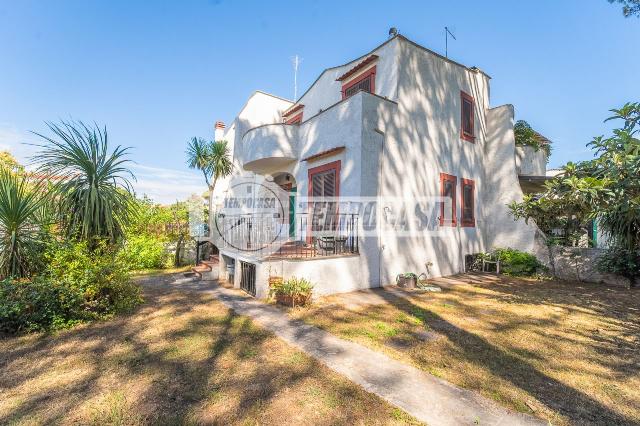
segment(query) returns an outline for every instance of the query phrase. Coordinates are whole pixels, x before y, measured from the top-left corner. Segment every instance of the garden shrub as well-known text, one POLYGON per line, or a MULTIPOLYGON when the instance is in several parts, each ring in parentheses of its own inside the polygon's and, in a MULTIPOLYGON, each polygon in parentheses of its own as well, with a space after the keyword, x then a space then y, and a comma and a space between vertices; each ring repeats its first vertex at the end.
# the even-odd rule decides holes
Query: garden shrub
POLYGON ((534 255, 511 248, 496 248, 493 253, 496 258, 500 260, 501 272, 507 275, 516 276, 532 276, 547 270, 546 266, 541 263, 534 255))
POLYGON ((128 236, 123 248, 119 254, 123 260, 128 265, 131 270, 156 269, 164 268, 168 266, 169 256, 166 250, 166 240, 162 238, 148 235, 140 235, 136 236, 128 236))
POLYGON ((16 332, 59 329, 83 321, 108 317, 112 315, 130 310, 142 302, 140 286, 131 281, 127 265, 113 248, 101 244, 95 251, 89 251, 86 243, 56 243, 51 245, 44 255, 47 267, 43 274, 28 280, 6 280, 0 282, 0 330, 7 332, 16 332))
POLYGON ((0 331, 15 333, 62 328, 72 325, 87 316, 82 310, 82 295, 76 291, 64 284, 53 282, 43 277, 38 277, 32 280, 17 280, 7 279, 0 282, 0 331))
POLYGON ((631 250, 621 247, 614 246, 607 249, 599 258, 596 266, 600 272, 610 273, 622 276, 630 279, 632 285, 637 285, 640 277, 640 252, 637 250, 631 250))

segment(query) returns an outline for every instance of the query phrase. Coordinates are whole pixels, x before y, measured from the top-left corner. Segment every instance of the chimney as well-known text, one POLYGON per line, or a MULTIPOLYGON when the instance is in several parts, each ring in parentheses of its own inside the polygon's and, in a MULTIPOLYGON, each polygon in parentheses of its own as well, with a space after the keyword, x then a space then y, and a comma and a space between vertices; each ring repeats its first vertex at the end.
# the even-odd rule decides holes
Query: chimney
POLYGON ((216 121, 215 123, 214 130, 214 141, 218 141, 223 140, 224 134, 225 125, 224 122, 220 121, 216 121))

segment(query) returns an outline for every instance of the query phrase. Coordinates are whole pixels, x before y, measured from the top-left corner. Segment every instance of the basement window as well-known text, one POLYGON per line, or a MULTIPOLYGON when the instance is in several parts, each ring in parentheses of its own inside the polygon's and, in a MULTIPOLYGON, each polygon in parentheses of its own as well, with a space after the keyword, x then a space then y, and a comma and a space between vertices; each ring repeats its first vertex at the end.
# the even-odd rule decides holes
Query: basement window
POLYGON ((456 193, 457 177, 442 172, 440 175, 441 191, 440 189, 441 194, 440 221, 440 226, 456 226, 456 193))
POLYGON ((461 208, 462 212, 461 221, 461 226, 466 227, 475 227, 475 182, 472 180, 462 178, 462 187, 461 208))
POLYGON ((474 142, 475 140, 474 117, 474 99, 469 95, 461 91, 461 138, 467 141, 474 142))

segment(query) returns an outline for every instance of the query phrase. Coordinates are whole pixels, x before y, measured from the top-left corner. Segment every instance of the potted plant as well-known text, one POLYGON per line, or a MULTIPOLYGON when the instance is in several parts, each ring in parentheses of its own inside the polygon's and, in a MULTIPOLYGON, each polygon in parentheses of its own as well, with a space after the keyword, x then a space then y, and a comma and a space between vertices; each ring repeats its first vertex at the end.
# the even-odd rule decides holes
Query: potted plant
POLYGON ((408 288, 416 288, 417 285, 418 277, 414 272, 399 274, 396 278, 396 283, 399 287, 408 288))
POLYGON ((278 303, 288 306, 294 307, 297 305, 304 305, 310 302, 313 286, 309 281, 303 278, 292 277, 287 280, 274 281, 270 288, 270 297, 274 297, 278 303))

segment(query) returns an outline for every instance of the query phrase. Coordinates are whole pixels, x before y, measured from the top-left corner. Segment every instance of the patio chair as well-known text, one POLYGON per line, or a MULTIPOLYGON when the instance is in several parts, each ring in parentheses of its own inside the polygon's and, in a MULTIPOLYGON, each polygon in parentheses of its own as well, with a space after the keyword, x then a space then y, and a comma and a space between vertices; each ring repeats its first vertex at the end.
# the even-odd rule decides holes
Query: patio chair
POLYGON ((494 265, 496 270, 496 274, 500 275, 500 259, 493 253, 491 253, 487 256, 482 258, 482 272, 490 272, 488 271, 487 270, 487 266, 494 265))

